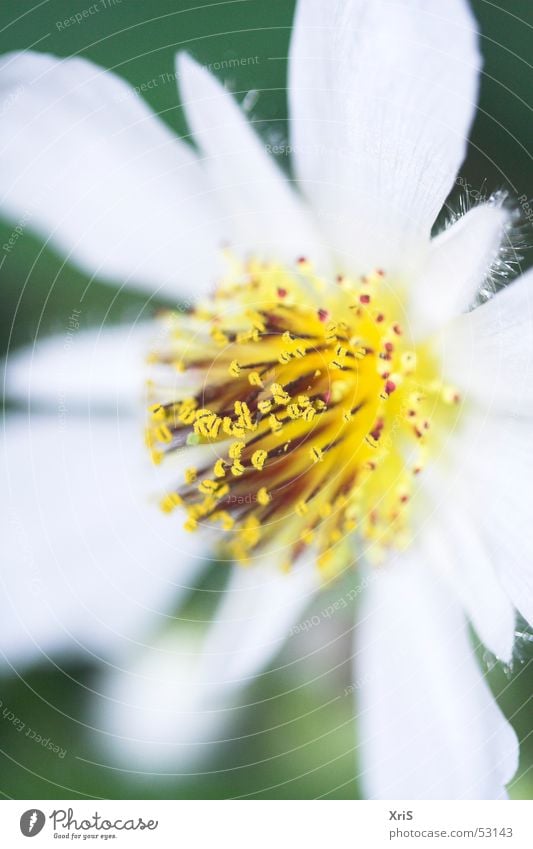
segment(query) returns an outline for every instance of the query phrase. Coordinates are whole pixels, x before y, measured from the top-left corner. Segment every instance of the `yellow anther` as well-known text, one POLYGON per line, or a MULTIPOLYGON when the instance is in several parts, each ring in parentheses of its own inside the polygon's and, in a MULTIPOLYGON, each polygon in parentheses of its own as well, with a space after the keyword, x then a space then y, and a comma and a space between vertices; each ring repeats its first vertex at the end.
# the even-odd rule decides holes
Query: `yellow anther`
MULTIPOLYGON (((202 420, 198 420, 193 424, 194 433, 199 436, 203 436, 207 437, 208 429, 208 425, 209 423, 202 420)), ((213 417, 210 424, 214 423, 216 417, 213 417)))
POLYGON ((269 417, 269 424, 271 429, 273 433, 279 432, 283 426, 282 422, 272 413, 269 417))
POLYGON ((245 521, 241 534, 244 541, 248 546, 253 547, 260 541, 261 531, 259 520, 256 516, 250 515, 245 521))
POLYGON ((315 417, 316 413, 316 410, 311 406, 309 406, 304 409, 303 413, 303 417, 304 421, 309 422, 315 417))
POLYGON ((229 447, 228 452, 230 459, 239 459, 245 446, 245 443, 241 441, 233 442, 229 447))
POLYGON ((163 453, 153 448, 151 449, 150 450, 150 458, 152 462, 154 465, 158 465, 162 462, 164 455, 163 453))
POLYGON ((296 503, 295 510, 296 514, 301 517, 305 516, 308 512, 309 508, 305 501, 301 500, 296 503))
POLYGON ((193 427, 196 434, 206 437, 216 438, 220 427, 221 421, 214 412, 206 410, 199 411, 204 415, 197 414, 197 417, 193 427))
POLYGON ((286 405, 291 401, 290 396, 279 383, 273 383, 271 386, 271 392, 273 396, 275 403, 281 405, 286 405))
POLYGON ((222 423, 222 418, 216 417, 215 421, 210 425, 208 426, 207 431, 207 437, 213 439, 217 439, 222 423))
POLYGON ((228 371, 230 375, 230 376, 235 377, 240 377, 239 376, 241 372, 241 367, 238 362, 237 360, 233 360, 230 364, 228 371))
POLYGON ((185 470, 185 481, 187 484, 191 484, 195 482, 197 478, 198 470, 194 467, 190 467, 185 470))
POLYGON ((259 449, 252 454, 251 460, 252 464, 257 470, 261 471, 268 457, 268 452, 262 449, 259 449))
POLYGON ((235 413, 238 418, 237 421, 237 425, 249 430, 255 430, 257 426, 253 423, 248 405, 245 402, 237 401, 234 404, 235 413))
POLYGON ((224 531, 228 531, 232 529, 235 525, 235 521, 231 515, 226 511, 220 511, 214 515, 213 519, 221 522, 221 526, 224 531))
POLYGON ((217 490, 218 486, 217 482, 209 479, 205 479, 199 484, 198 489, 202 494, 207 495, 213 494, 217 490))
POLYGON ((324 458, 324 454, 322 450, 318 447, 312 447, 309 451, 310 456, 314 463, 322 462, 324 458))
POLYGON ((172 492, 164 496, 160 503, 160 507, 164 512, 169 513, 173 511, 177 507, 183 505, 183 500, 180 495, 176 492, 172 492))
POLYGON ((321 552, 317 560, 317 565, 321 571, 326 571, 330 567, 333 557, 333 552, 328 549, 321 552))
POLYGON ((156 438, 159 442, 168 443, 172 442, 172 433, 167 425, 161 425, 155 429, 154 432, 156 438))
POLYGON ((270 412, 272 408, 272 402, 269 400, 263 400, 258 403, 258 408, 261 413, 267 415, 265 414, 271 413, 270 412))
POLYGON ((259 331, 255 328, 251 330, 242 331, 237 334, 236 338, 237 344, 244 344, 250 342, 255 342, 259 341, 260 337, 259 331))
POLYGON ((240 460, 235 460, 231 468, 231 471, 234 476, 237 477, 241 476, 244 473, 245 469, 240 460))
POLYGON ((246 317, 251 321, 254 328, 258 331, 263 332, 265 329, 265 325, 263 317, 257 311, 251 310, 246 310, 246 317))
POLYGON ((300 409, 299 405, 295 403, 292 403, 287 406, 287 413, 292 420, 295 420, 303 416, 303 410, 300 409))
POLYGON ((216 416, 216 413, 212 410, 208 408, 201 408, 196 411, 196 421, 199 421, 203 419, 208 419, 211 417, 216 416))
POLYGON ((301 538, 302 542, 307 545, 311 545, 315 538, 315 534, 313 530, 309 528, 304 528, 301 534, 301 538))
POLYGON ((190 517, 189 517, 184 524, 184 529, 188 531, 189 532, 193 532, 197 530, 198 526, 198 522, 196 518, 190 517))
POLYGON ((168 501, 166 495, 160 502, 160 507, 163 512, 168 513, 173 512, 171 511, 175 508, 174 507, 171 502, 168 501))
POLYGON ((254 530, 261 527, 261 523, 257 517, 253 515, 252 516, 248 516, 244 524, 245 529, 248 531, 254 530))
POLYGON ((208 321, 213 320, 213 315, 207 308, 197 307, 193 312, 194 316, 199 320, 204 321, 208 321))
POLYGON ((338 495, 334 502, 333 503, 335 510, 339 510, 347 505, 348 501, 347 497, 344 495, 338 495))
POLYGON ((291 352, 285 350, 280 353, 278 357, 278 361, 282 364, 288 364, 292 358, 292 356, 291 352))
POLYGON ((183 402, 179 409, 178 419, 185 425, 191 424, 195 421, 196 415, 196 407, 197 405, 194 399, 190 399, 183 402))
POLYGON ((330 342, 332 341, 336 341, 337 337, 338 323, 334 321, 329 321, 325 328, 325 336, 326 340, 330 342))
POLYGON ((258 503, 262 506, 266 506, 270 503, 271 499, 271 495, 270 495, 265 487, 261 487, 257 493, 257 499, 258 503))
POLYGON ((263 388, 263 383, 261 379, 260 375, 258 371, 253 371, 249 373, 248 378, 250 384, 258 387, 263 388))
POLYGON ((156 421, 163 421, 166 417, 166 413, 165 409, 162 405, 158 404, 154 404, 149 407, 149 411, 153 420, 156 421))
POLYGON ((224 346, 229 343, 229 339, 227 335, 223 333, 221 329, 217 327, 213 327, 210 331, 211 337, 216 344, 220 346, 224 346))
POLYGON ((216 461, 213 471, 216 477, 221 478, 225 476, 225 461, 221 458, 216 461))
POLYGON ((222 424, 223 430, 227 435, 232 436, 233 434, 233 423, 230 417, 226 415, 223 419, 223 423, 222 424))

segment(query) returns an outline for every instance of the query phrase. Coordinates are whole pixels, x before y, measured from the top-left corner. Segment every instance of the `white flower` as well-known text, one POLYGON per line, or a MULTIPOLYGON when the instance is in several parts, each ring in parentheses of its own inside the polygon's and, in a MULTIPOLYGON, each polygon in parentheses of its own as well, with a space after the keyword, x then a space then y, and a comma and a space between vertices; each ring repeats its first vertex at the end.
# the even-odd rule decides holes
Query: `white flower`
MULTIPOLYGON (((107 280, 178 299, 204 297, 224 272, 219 247, 230 243, 236 265, 222 292, 232 310, 220 327, 231 349, 234 330, 258 331, 257 350, 298 371, 311 363, 311 348, 296 352, 304 324, 340 362, 325 364, 332 391, 293 395, 260 370, 258 378, 277 406, 297 405, 283 424, 288 441, 317 434, 315 419, 325 412, 330 429, 348 427, 352 442, 311 442, 312 456, 297 448, 285 461, 294 476, 316 475, 326 525, 332 509, 340 524, 326 532, 306 518, 316 491, 299 496, 295 484, 283 502, 283 529, 263 544, 270 491, 260 483, 266 457, 246 455, 259 420, 229 422, 245 445, 219 467, 238 500, 241 456, 248 488, 257 497, 234 556, 262 561, 250 569, 237 568, 207 636, 171 630, 151 640, 152 621, 170 617, 208 555, 200 533, 180 535, 180 523, 149 508, 148 500, 162 485, 148 477, 136 415, 141 403, 142 354, 155 330, 149 325, 77 334, 71 344, 55 338, 8 358, 8 396, 31 403, 31 412, 8 416, 3 460, 8 502, 2 512, 2 534, 9 556, 3 584, 8 606, 0 627, 5 658, 14 667, 72 650, 92 653, 109 664, 102 721, 131 764, 178 764, 219 733, 241 688, 268 664, 324 579, 312 564, 318 554, 327 575, 360 558, 365 587, 355 630, 354 656, 362 778, 370 798, 500 798, 517 765, 517 739, 494 701, 473 653, 467 622, 497 659, 512 661, 515 609, 533 622, 532 537, 528 493, 533 457, 529 433, 533 402, 530 273, 469 313, 467 309, 503 257, 512 217, 498 197, 472 209, 431 240, 431 228, 455 182, 474 112, 480 67, 475 24, 464 0, 421 3, 417 0, 299 0, 291 43, 289 80, 290 146, 297 187, 284 178, 226 90, 185 54, 178 56, 178 79, 196 150, 173 135, 123 81, 82 59, 60 61, 26 51, 2 58, 0 89, 6 104, 0 135, 0 181, 3 211, 15 221, 23 219, 71 260, 107 280), (245 313, 254 285, 286 336, 284 350, 264 340, 261 320, 245 313), (296 566, 285 575, 272 565, 290 552, 296 566), (387 374, 387 347, 396 327, 400 336, 387 374), (395 551, 379 569, 370 563, 375 553, 395 551), (330 498, 327 489, 336 474, 345 487, 330 498), (281 318, 286 297, 293 310, 290 323, 281 318), (358 430, 360 404, 372 418, 358 430), (227 296, 237 273, 244 289, 227 296), (332 464, 327 477, 315 470, 325 459, 332 464), (365 364, 346 370, 345 356, 365 364), (381 479, 372 477, 372 450, 381 479), (422 459, 416 441, 428 446, 422 459)), ((197 371, 203 350, 212 368, 215 301, 206 299, 201 316, 172 316, 171 325, 186 341, 156 339, 155 419, 148 436, 156 457, 183 432, 156 404, 183 400, 182 377, 169 378, 169 363, 197 371)), ((204 365, 204 387, 241 386, 253 360, 242 339, 240 360, 223 350, 211 381, 204 365)), ((185 500, 191 526, 209 514, 211 493, 182 487, 166 506, 185 500)), ((216 396, 208 426, 194 413, 187 423, 196 436, 214 444, 221 397, 216 396)), ((172 495, 189 451, 161 465, 172 495)), ((226 526, 240 517, 228 508, 226 526)))

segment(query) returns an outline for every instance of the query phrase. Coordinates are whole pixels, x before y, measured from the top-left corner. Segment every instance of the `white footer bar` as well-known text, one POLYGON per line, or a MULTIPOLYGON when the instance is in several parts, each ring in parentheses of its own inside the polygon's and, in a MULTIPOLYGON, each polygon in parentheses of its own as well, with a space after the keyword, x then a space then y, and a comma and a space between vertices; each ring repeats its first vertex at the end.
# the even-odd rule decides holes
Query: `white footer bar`
POLYGON ((7 847, 45 847, 69 844, 125 847, 175 847, 253 849, 372 849, 411 847, 459 849, 464 846, 511 849, 533 849, 533 802, 404 802, 318 801, 156 801, 146 800, 124 801, 6 801, 0 802, 0 823, 1 845, 7 847))

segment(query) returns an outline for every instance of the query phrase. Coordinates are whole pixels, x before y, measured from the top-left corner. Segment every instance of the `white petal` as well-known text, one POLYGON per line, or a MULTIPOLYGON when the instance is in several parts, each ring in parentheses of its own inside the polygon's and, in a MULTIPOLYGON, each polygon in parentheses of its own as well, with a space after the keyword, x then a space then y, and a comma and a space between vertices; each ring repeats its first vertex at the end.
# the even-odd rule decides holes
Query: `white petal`
POLYGON ((144 393, 146 357, 158 332, 155 322, 146 322, 132 326, 103 327, 95 330, 81 331, 76 328, 77 317, 73 313, 68 328, 63 335, 39 339, 34 345, 12 353, 5 359, 5 392, 8 397, 35 405, 51 406, 64 417, 73 412, 96 410, 102 407, 140 410, 144 393))
POLYGON ((229 688, 242 686, 262 670, 280 649, 294 623, 311 600, 319 585, 317 570, 314 562, 300 563, 290 573, 281 572, 275 563, 268 562, 261 565, 235 569, 205 643, 202 662, 206 679, 218 685, 229 688))
POLYGON ((207 753, 210 744, 224 739, 224 731, 231 719, 238 693, 263 670, 280 649, 317 587, 317 578, 311 563, 286 575, 277 571, 274 563, 263 566, 236 567, 203 642, 199 642, 198 635, 183 629, 157 637, 153 644, 131 656, 129 664, 119 671, 109 671, 102 682, 97 723, 105 734, 104 745, 111 743, 113 757, 133 768, 143 769, 180 768, 207 753))
POLYGON ((511 662, 515 633, 515 611, 498 577, 490 548, 484 540, 480 528, 461 500, 457 487, 453 487, 447 492, 443 489, 441 493, 442 502, 437 515, 433 516, 427 530, 420 540, 421 549, 427 560, 451 586, 482 641, 497 658, 506 663, 511 662))
POLYGON ((2 459, 3 498, 1 528, 6 567, 2 576, 4 609, 0 624, 0 647, 8 663, 18 666, 50 656, 79 653, 113 658, 131 648, 156 622, 164 622, 174 610, 177 602, 188 589, 203 564, 198 538, 182 533, 178 522, 160 513, 154 499, 150 500, 151 481, 140 430, 132 419, 111 420, 16 416, 7 418, 2 459))
POLYGON ((414 308, 423 331, 429 335, 432 329, 465 312, 481 289, 508 238, 506 234, 511 222, 511 213, 496 200, 478 206, 472 209, 432 240, 429 256, 417 285, 413 289, 414 308))
POLYGON ((216 270, 216 253, 220 240, 210 219, 211 212, 203 173, 191 148, 177 138, 150 110, 143 100, 122 79, 82 58, 62 60, 36 53, 26 52, 5 55, 0 66, 0 97, 4 105, 0 133, 0 206, 5 214, 35 230, 88 272, 169 295, 192 293, 197 285, 206 289, 212 284, 216 270))
POLYGON ((503 413, 516 416, 533 414, 533 271, 529 271, 497 294, 489 301, 471 312, 456 319, 439 335, 436 341, 444 373, 449 381, 454 381, 467 400, 476 402, 479 409, 485 413, 503 413))
POLYGON ((183 103, 190 128, 204 158, 204 163, 219 206, 223 225, 228 231, 232 245, 258 257, 292 262, 303 255, 324 266, 321 249, 317 235, 302 204, 250 125, 234 99, 214 77, 186 54, 180 53, 176 63, 183 103))
POLYGON ((516 607, 528 622, 533 624, 533 508, 531 497, 533 477, 533 448, 531 420, 507 417, 492 417, 485 419, 473 417, 457 434, 456 447, 458 475, 469 482, 465 490, 469 512, 482 530, 486 545, 490 548, 492 558, 496 565, 502 583, 516 607))
POLYGON ((360 700, 359 724, 362 777, 370 798, 395 799, 499 799, 518 766, 518 747, 514 732, 501 713, 477 664, 460 607, 428 569, 428 563, 402 560, 375 576, 368 589, 363 604, 355 649, 355 679, 360 700))
POLYGON ((337 248, 340 264, 360 274, 380 267, 392 272, 409 273, 420 252, 425 249, 433 222, 451 189, 464 155, 475 105, 480 64, 475 23, 465 0, 432 0, 331 0, 299 0, 290 50, 289 96, 291 131, 297 178, 316 210, 332 245, 337 248))
POLYGON ((207 710, 198 715, 202 692, 196 679, 197 669, 196 662, 199 649, 198 635, 180 621, 171 631, 154 638, 153 642, 140 648, 117 668, 108 670, 95 687, 95 697, 91 703, 88 723, 100 732, 99 742, 102 749, 102 757, 112 766, 119 764, 140 773, 166 770, 179 771, 208 752, 210 738, 214 739, 227 718, 224 710, 207 710))

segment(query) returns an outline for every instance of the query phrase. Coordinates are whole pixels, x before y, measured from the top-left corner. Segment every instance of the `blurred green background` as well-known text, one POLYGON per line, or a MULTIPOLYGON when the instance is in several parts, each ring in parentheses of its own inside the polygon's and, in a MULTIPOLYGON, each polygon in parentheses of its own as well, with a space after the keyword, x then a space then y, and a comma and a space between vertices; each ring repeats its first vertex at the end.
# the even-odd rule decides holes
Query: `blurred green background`
MULTIPOLYGON (((321 624, 318 635, 309 635, 311 658, 298 666, 297 679, 291 677, 294 667, 262 676, 245 696, 255 709, 240 711, 239 741, 221 747, 202 768, 203 774, 187 778, 139 778, 86 763, 99 760, 83 724, 87 691, 95 672, 89 667, 65 664, 62 670, 40 667, 20 678, 0 680, 0 698, 24 721, 68 750, 64 760, 41 748, 0 718, 1 793, 12 798, 108 797, 113 798, 247 797, 266 798, 357 798, 353 698, 343 695, 350 682, 350 663, 338 664, 350 655, 352 608, 321 624)), ((287 139, 286 60, 293 9, 293 0, 234 0, 204 4, 191 0, 107 1, 108 8, 64 30, 57 23, 92 4, 83 1, 51 0, 34 4, 25 0, 3 0, 0 15, 0 53, 30 47, 62 56, 83 55, 123 76, 137 87, 172 70, 175 51, 185 48, 206 65, 255 56, 258 61, 218 72, 242 100, 251 90, 259 92, 251 110, 261 132, 273 143, 287 139)), ((533 20, 532 0, 477 1, 473 3, 481 28, 485 63, 480 102, 469 153, 461 174, 466 185, 482 193, 505 187, 514 197, 533 196, 533 176, 528 148, 531 138, 532 73, 530 64, 533 20)), ((2 353, 64 327, 67 314, 89 281, 26 231, 2 267, 0 330, 2 353)), ((533 750, 531 698, 533 678, 533 652, 526 637, 520 641, 514 671, 492 670, 489 678, 502 706, 522 741, 521 767, 510 793, 516 798, 533 798, 533 750)), ((83 326, 136 318, 144 305, 144 296, 120 292, 104 282, 92 282, 84 298, 83 326)), ((179 133, 186 132, 175 86, 171 81, 148 89, 144 96, 165 121, 179 133)), ((214 593, 197 593, 183 616, 206 620, 214 593)), ((224 578, 223 567, 215 567, 206 579, 204 589, 215 589, 224 578)), ((0 244, 9 236, 13 225, 0 221, 0 244)), ((284 653, 287 662, 299 647, 290 644, 284 653)), ((319 611, 327 604, 327 597, 317 602, 319 611)))

